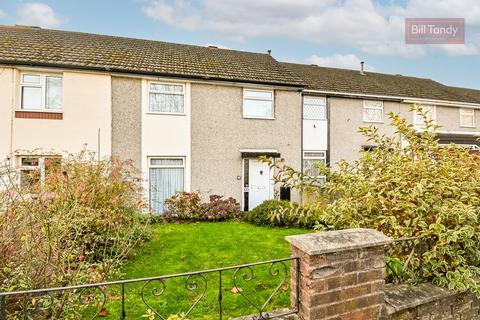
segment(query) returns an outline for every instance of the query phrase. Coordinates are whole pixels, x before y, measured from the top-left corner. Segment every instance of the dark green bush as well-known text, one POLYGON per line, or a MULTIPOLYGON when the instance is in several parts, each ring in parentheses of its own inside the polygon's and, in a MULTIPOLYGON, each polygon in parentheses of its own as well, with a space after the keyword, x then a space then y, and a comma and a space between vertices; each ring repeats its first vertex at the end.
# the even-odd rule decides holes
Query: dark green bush
POLYGON ((317 222, 317 217, 315 211, 303 207, 296 203, 284 200, 267 200, 252 210, 246 213, 244 217, 244 220, 255 225, 265 226, 280 227, 312 228, 317 222))

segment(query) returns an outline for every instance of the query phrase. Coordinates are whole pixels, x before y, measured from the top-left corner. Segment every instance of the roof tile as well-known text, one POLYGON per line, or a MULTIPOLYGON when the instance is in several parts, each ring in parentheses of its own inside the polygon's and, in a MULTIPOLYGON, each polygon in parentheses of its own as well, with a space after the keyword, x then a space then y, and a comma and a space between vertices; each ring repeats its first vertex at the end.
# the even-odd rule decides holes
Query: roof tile
POLYGON ((138 73, 205 79, 210 79, 299 86, 303 85, 301 79, 274 59, 268 54, 255 53, 147 40, 45 29, 32 27, 10 26, 0 26, 0 63, 8 64, 47 65, 51 66, 138 73))
POLYGON ((354 70, 322 67, 313 65, 282 63, 288 68, 297 74, 306 84, 306 88, 314 90, 345 93, 400 97, 463 102, 480 104, 480 90, 450 87, 430 79, 421 78, 398 75, 385 74, 372 72, 365 72, 364 76, 358 70, 354 70))

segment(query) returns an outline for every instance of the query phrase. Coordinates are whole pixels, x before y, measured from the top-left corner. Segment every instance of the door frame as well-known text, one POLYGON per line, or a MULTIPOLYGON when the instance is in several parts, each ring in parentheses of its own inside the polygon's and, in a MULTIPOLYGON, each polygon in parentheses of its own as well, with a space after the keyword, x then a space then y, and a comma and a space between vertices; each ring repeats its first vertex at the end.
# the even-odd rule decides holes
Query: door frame
MULTIPOLYGON (((242 160, 241 164, 242 168, 241 187, 241 211, 245 211, 246 205, 247 205, 248 210, 251 210, 250 206, 249 208, 249 203, 245 201, 245 162, 248 161, 248 165, 250 165, 250 160, 258 161, 260 160, 256 157, 243 157, 242 160)), ((272 178, 270 179, 271 183, 269 185, 271 195, 271 199, 275 199, 275 183, 273 180, 274 169, 269 168, 269 174, 270 174, 272 178)), ((274 158, 273 157, 274 165, 276 160, 275 158, 274 158)), ((250 189, 248 192, 249 197, 250 197, 250 189)), ((249 175, 249 180, 250 178, 250 173, 249 175)), ((249 182, 249 186, 250 188, 250 184, 249 182)))

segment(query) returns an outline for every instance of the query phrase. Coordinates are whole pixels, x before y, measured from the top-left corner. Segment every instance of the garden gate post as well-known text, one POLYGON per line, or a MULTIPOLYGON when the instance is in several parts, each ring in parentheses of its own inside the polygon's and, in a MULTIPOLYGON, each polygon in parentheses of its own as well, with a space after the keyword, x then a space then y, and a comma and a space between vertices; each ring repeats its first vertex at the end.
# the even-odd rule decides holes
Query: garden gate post
POLYGON ((323 232, 291 236, 285 238, 291 244, 292 256, 300 258, 300 268, 292 266, 292 304, 296 307, 298 302, 298 318, 306 320, 317 319, 379 319, 384 301, 385 245, 391 243, 391 239, 379 231, 370 229, 350 229, 346 230, 323 232))

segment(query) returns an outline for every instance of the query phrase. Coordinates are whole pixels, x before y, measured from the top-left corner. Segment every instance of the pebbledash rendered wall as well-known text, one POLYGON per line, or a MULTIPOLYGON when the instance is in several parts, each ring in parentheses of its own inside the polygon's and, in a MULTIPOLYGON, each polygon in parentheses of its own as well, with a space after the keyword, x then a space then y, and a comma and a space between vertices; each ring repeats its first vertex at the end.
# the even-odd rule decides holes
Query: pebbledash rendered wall
MULTIPOLYGON (((372 125, 378 128, 380 134, 385 134, 389 136, 395 135, 395 129, 390 125, 391 121, 387 115, 391 112, 400 115, 413 124, 413 112, 408 112, 409 104, 389 101, 384 101, 384 118, 382 123, 369 123, 363 121, 363 99, 329 97, 329 104, 330 162, 333 164, 343 159, 349 162, 356 160, 360 155, 359 151, 362 146, 373 145, 357 130, 361 127, 366 127, 372 125)), ((460 115, 458 107, 442 106, 436 105, 436 123, 441 126, 438 130, 439 133, 480 133, 480 110, 475 110, 475 127, 460 127, 460 115)), ((396 135, 399 139, 401 135, 396 135)))
POLYGON ((299 312, 294 318, 306 320, 319 319, 335 320, 339 319, 378 320, 455 320, 469 320, 480 319, 480 300, 470 293, 464 292, 455 292, 429 284, 411 285, 404 284, 396 285, 386 285, 384 280, 385 272, 385 249, 392 241, 379 231, 368 229, 350 229, 346 230, 291 236, 285 238, 291 243, 292 257, 300 257, 300 269, 293 265, 291 270, 292 308, 297 306, 297 294, 299 298, 299 312))
MULTIPOLYGON (((274 90, 274 109, 275 119, 245 119, 242 114, 243 94, 243 86, 216 85, 192 83, 191 89, 192 119, 191 131, 192 143, 192 191, 199 191, 204 194, 219 194, 233 197, 241 202, 243 197, 242 178, 243 173, 241 149, 276 149, 287 164, 297 169, 301 169, 301 125, 302 121, 301 100, 301 94, 293 90, 278 89, 274 90)), ((301 196, 295 190, 292 194, 292 200, 299 201, 301 196)))

